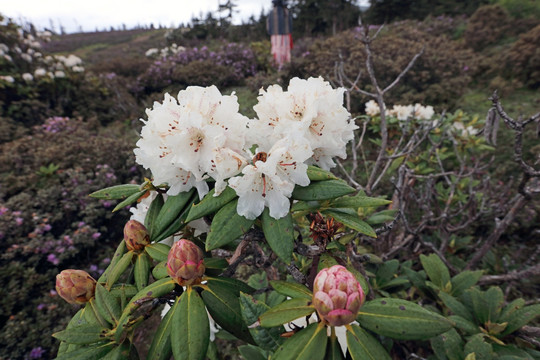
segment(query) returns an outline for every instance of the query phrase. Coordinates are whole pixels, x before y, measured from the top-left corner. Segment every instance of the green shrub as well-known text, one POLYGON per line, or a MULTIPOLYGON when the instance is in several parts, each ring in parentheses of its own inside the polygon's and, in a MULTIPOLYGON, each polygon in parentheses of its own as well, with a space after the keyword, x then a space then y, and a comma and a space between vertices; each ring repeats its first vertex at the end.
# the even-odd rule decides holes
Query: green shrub
POLYGON ((518 41, 513 44, 507 55, 506 62, 506 67, 510 70, 510 74, 518 79, 533 89, 540 87, 540 24, 526 33, 521 35, 518 41))
POLYGON ((465 31, 464 36, 467 45, 476 50, 481 50, 488 46, 496 43, 506 36, 511 27, 511 20, 508 14, 504 8, 498 5, 489 5, 478 8, 474 14, 470 18, 465 31))

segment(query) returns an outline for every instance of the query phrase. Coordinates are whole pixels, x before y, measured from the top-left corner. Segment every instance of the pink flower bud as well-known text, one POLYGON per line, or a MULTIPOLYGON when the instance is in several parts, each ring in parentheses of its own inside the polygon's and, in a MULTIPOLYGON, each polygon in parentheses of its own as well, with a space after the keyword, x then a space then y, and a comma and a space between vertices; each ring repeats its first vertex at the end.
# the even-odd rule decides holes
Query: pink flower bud
POLYGON ((330 326, 339 326, 348 324, 355 320, 358 312, 365 299, 365 295, 361 286, 352 273, 351 273, 344 267, 340 265, 337 265, 321 270, 317 275, 314 281, 314 289, 313 304, 321 318, 325 320, 330 326))
POLYGON ((181 239, 173 245, 168 255, 167 264, 167 272, 177 283, 183 286, 201 283, 200 281, 205 271, 205 267, 203 257, 203 253, 201 249, 191 241, 185 239, 181 239))
POLYGON ((94 297, 96 284, 96 280, 86 272, 82 270, 67 269, 63 271, 56 276, 56 291, 63 299, 72 304, 84 304, 94 297))
POLYGON ((149 235, 147 230, 145 226, 141 223, 135 220, 129 220, 124 227, 124 239, 128 250, 138 252, 144 249, 144 247, 150 243, 149 235))

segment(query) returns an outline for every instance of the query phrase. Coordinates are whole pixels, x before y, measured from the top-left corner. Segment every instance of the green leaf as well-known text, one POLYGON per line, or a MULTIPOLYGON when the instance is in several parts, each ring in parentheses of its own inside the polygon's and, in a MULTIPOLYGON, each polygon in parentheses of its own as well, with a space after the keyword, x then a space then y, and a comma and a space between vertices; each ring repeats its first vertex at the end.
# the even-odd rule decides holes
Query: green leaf
MULTIPOLYGON (((84 317, 84 308, 82 308, 75 314, 69 322, 65 330, 68 330, 79 325, 86 323, 86 321, 84 317)), ((57 357, 67 352, 70 346, 76 346, 76 345, 65 343, 67 342, 61 342, 57 353, 57 357)))
POLYGON ((429 278, 438 288, 442 290, 446 289, 447 285, 450 281, 450 275, 448 269, 439 257, 435 254, 431 254, 428 256, 421 254, 420 258, 422 265, 429 278))
POLYGON ((95 293, 95 299, 96 307, 99 312, 104 319, 112 325, 116 325, 121 315, 121 309, 118 302, 112 294, 99 283, 97 283, 95 293))
POLYGON ((123 255, 120 259, 114 266, 109 273, 106 282, 106 287, 109 289, 114 285, 120 276, 124 273, 131 263, 134 255, 135 255, 133 251, 129 251, 123 255))
POLYGON ((279 293, 283 295, 288 296, 292 298, 303 298, 309 300, 311 300, 314 294, 305 286, 298 283, 276 280, 272 280, 274 281, 270 281, 271 286, 279 293))
MULTIPOLYGON (((230 292, 236 296, 239 296, 240 292, 251 294, 256 290, 242 281, 233 278, 221 277, 207 277, 207 282, 213 285, 220 286, 227 289, 230 292)), ((206 258, 205 261, 206 264, 206 258)))
POLYGON ((474 317, 467 307, 458 300, 452 296, 442 291, 441 290, 438 294, 441 299, 446 306, 451 310, 453 314, 458 315, 471 322, 474 321, 474 317))
POLYGON ((286 301, 272 308, 260 316, 259 319, 260 325, 264 327, 271 327, 280 325, 311 314, 316 310, 311 304, 311 299, 299 298, 295 298, 286 301))
POLYGON ((514 300, 505 306, 502 310, 501 314, 499 318, 499 322, 506 322, 512 318, 514 313, 525 306, 525 300, 521 298, 519 298, 514 300))
POLYGON ((474 352, 476 360, 489 360, 493 359, 493 351, 492 346, 488 343, 484 341, 484 334, 478 334, 470 337, 465 345, 464 349, 464 353, 466 356, 474 352))
POLYGON ((250 229, 254 222, 254 220, 249 220, 238 214, 236 209, 238 200, 230 202, 221 208, 214 217, 206 241, 206 251, 209 251, 218 248, 231 242, 240 237, 250 229))
POLYGON ((173 316, 178 307, 176 304, 172 307, 171 307, 161 321, 160 324, 154 334, 152 342, 148 351, 146 359, 149 360, 167 360, 171 358, 172 351, 171 342, 171 336, 170 336, 173 320, 173 316))
POLYGON ((429 311, 414 303, 400 299, 388 298, 381 298, 364 303, 360 310, 357 320, 363 327, 381 335, 400 340, 426 340, 449 330, 452 326, 451 322, 445 318, 433 312, 429 311))
POLYGON ((265 237, 270 247, 278 257, 282 259, 286 264, 290 264, 292 257, 292 253, 294 249, 294 227, 291 213, 288 213, 286 216, 279 219, 275 219, 269 215, 269 208, 265 208, 262 214, 261 221, 262 219, 262 226, 265 237))
POLYGON ((348 350, 352 360, 391 360, 391 358, 380 342, 357 325, 351 325, 346 333, 348 350))
POLYGON ((380 198, 368 197, 361 193, 359 193, 353 196, 349 196, 341 197, 330 202, 330 207, 335 208, 349 208, 356 209, 366 207, 376 207, 390 204, 392 201, 380 198))
POLYGON ((345 360, 345 358, 342 351, 339 343, 336 336, 333 336, 329 338, 325 356, 324 359, 327 360, 345 360))
POLYGON ((112 212, 115 212, 135 202, 144 195, 147 191, 146 188, 145 190, 139 191, 129 196, 115 207, 112 212))
POLYGON ((204 260, 205 268, 208 269, 212 269, 221 270, 226 269, 229 265, 229 264, 226 259, 220 258, 205 258, 204 260))
POLYGON ((475 316, 479 323, 484 324, 488 322, 496 323, 503 305, 504 300, 504 296, 501 289, 497 287, 493 287, 484 292, 476 288, 472 288, 464 292, 463 296, 469 299, 475 316))
POLYGON ((161 243, 155 243, 145 246, 145 250, 148 254, 153 259, 159 262, 166 261, 171 247, 165 244, 161 243))
POLYGON ((128 341, 124 341, 123 343, 116 347, 102 358, 100 359, 103 360, 119 360, 130 359, 130 353, 134 350, 134 346, 128 341))
POLYGON ((481 269, 477 271, 463 271, 455 276, 451 279, 452 287, 451 295, 456 296, 460 296, 463 292, 476 284, 482 276, 483 272, 481 269))
POLYGON ((135 261, 134 272, 134 277, 136 286, 139 291, 147 286, 151 267, 151 262, 149 256, 145 252, 141 252, 143 253, 138 254, 135 261))
POLYGON ((305 187, 297 186, 296 185, 291 197, 296 200, 312 201, 313 200, 322 200, 333 199, 355 192, 356 190, 348 185, 344 181, 338 180, 327 180, 314 182, 305 187))
POLYGON ((186 222, 192 221, 213 213, 219 210, 225 205, 237 197, 236 193, 231 187, 226 187, 224 191, 220 195, 216 197, 214 195, 215 189, 210 190, 201 201, 197 204, 192 205, 190 209, 187 217, 186 222))
POLYGON ((280 346, 271 358, 277 360, 323 360, 326 350, 328 340, 326 327, 321 323, 316 323, 308 325, 305 329, 300 331, 291 337, 280 346))
POLYGON ((134 194, 140 191, 140 186, 135 184, 125 184, 121 185, 118 185, 99 190, 88 195, 93 198, 99 199, 110 200, 121 199, 125 199, 134 194))
MULTIPOLYGON (((284 340, 280 335, 284 331, 284 327, 265 328, 259 326, 250 328, 249 331, 257 345, 266 350, 273 350, 279 346, 284 340)), ((242 317, 245 324, 253 324, 257 322, 260 315, 261 315, 269 309, 269 306, 260 301, 255 300, 252 296, 242 293, 240 295, 240 302, 242 317)))
POLYGON ((162 208, 164 203, 163 197, 159 192, 151 203, 148 210, 144 221, 144 225, 147 229, 150 236, 151 242, 156 236, 156 229, 157 217, 162 208))
POLYGON ((524 326, 531 321, 540 315, 540 304, 534 304, 536 305, 527 306, 517 310, 513 313, 512 317, 508 320, 508 324, 505 330, 502 334, 505 335, 512 333, 517 330, 524 326))
POLYGON ((208 315, 204 304, 199 294, 189 285, 186 290, 180 297, 174 307, 178 307, 174 312, 171 331, 171 341, 174 346, 172 347, 175 360, 204 360, 209 343, 210 332, 208 315))
POLYGON ((111 262, 104 272, 100 277, 97 282, 104 283, 108 282, 109 275, 112 270, 120 260, 125 252, 126 252, 126 247, 125 242, 123 239, 118 246, 111 260, 111 262))
POLYGON ((130 299, 137 294, 138 290, 137 290, 136 286, 129 284, 118 284, 113 286, 110 290, 111 295, 118 299, 121 299, 124 304, 126 299, 130 299))
POLYGON ((247 344, 249 345, 243 345, 238 347, 238 350, 241 356, 246 360, 267 360, 267 358, 264 353, 260 348, 247 344))
POLYGON ((464 358, 463 353, 463 348, 464 344, 462 339, 455 329, 452 329, 430 340, 432 347, 435 353, 440 360, 442 358, 450 360, 461 360, 464 358))
MULTIPOLYGON (((187 216, 189 210, 189 205, 184 208, 184 209, 178 217, 174 219, 170 225, 163 231, 158 234, 153 240, 156 243, 165 239, 179 232, 187 224, 185 220, 187 216)), ((190 205, 196 200, 198 195, 194 194, 190 200, 190 205)))
POLYGON ((115 340, 118 341, 122 339, 124 332, 129 328, 129 321, 133 312, 137 309, 144 303, 168 294, 175 288, 176 284, 171 278, 164 278, 153 283, 140 291, 131 299, 129 303, 124 309, 116 329, 115 340))
POLYGON ((321 212, 332 217, 336 220, 342 223, 349 228, 357 231, 365 235, 375 238, 378 238, 375 232, 371 226, 362 220, 360 219, 358 215, 352 215, 344 213, 331 210, 325 210, 321 212))
POLYGON ((452 315, 447 318, 453 322, 454 322, 454 327, 459 329, 463 332, 468 335, 472 335, 480 332, 481 331, 479 326, 471 321, 464 318, 458 315, 452 315))
POLYGON ((391 209, 387 210, 383 210, 376 213, 367 218, 366 221, 368 224, 373 225, 381 224, 387 222, 393 221, 398 211, 397 209, 391 209))
POLYGON ((116 344, 111 342, 105 344, 101 343, 95 344, 77 349, 73 351, 67 352, 57 357, 56 360, 89 360, 102 359, 108 353, 115 348, 116 344))
POLYGON ((330 172, 322 169, 318 167, 311 165, 309 165, 307 169, 307 174, 310 181, 316 181, 333 180, 337 180, 338 178, 330 172))
POLYGON ((109 329, 104 328, 98 324, 82 324, 53 334, 53 337, 61 341, 64 341, 71 344, 77 344, 81 345, 90 344, 102 341, 106 339, 109 329))
POLYGON ((255 344, 246 325, 243 321, 240 307, 239 298, 231 288, 226 284, 218 282, 210 281, 203 288, 204 290, 201 295, 208 310, 213 319, 224 329, 238 338, 250 343, 255 344))
POLYGON ((167 265, 166 261, 163 261, 159 263, 152 269, 152 274, 155 279, 157 280, 165 278, 168 274, 167 269, 167 265))
POLYGON ((155 226, 153 234, 156 238, 166 230, 173 222, 173 221, 179 217, 181 213, 189 202, 195 192, 195 189, 191 189, 190 191, 185 192, 181 192, 177 195, 173 196, 169 196, 163 205, 157 216, 155 220, 155 226))

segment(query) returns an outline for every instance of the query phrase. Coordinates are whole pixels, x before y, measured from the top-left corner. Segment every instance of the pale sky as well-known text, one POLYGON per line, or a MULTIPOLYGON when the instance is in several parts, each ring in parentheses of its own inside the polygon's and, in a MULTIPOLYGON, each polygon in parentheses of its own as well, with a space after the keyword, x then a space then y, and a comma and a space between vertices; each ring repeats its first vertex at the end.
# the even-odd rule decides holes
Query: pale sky
MULTIPOLYGON (((15 22, 20 24, 21 20, 31 22, 40 30, 46 27, 50 28, 51 20, 54 24, 55 28, 59 32, 59 23, 63 26, 66 32, 78 32, 81 26, 84 31, 94 31, 96 27, 100 30, 112 27, 119 28, 123 23, 129 28, 139 25, 148 25, 152 23, 156 26, 160 24, 166 27, 176 27, 181 23, 187 24, 195 16, 206 15, 208 11, 216 12, 219 2, 223 3, 227 0, 87 0, 0 0, 0 13, 15 20, 15 22)), ((232 21, 237 24, 253 15, 257 18, 264 7, 265 13, 269 11, 272 5, 272 0, 234 0, 237 12, 232 21)), ((368 0, 358 0, 359 3, 368 4, 368 0)))

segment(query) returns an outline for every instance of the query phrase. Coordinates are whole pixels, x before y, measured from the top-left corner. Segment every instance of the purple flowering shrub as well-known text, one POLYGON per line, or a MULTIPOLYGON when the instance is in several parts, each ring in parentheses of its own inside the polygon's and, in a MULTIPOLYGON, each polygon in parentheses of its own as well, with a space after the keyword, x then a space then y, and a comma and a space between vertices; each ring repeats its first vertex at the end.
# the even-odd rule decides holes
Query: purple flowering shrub
POLYGON ((209 85, 207 79, 214 78, 212 85, 223 86, 241 84, 247 78, 257 74, 257 61, 254 51, 246 45, 235 43, 226 43, 214 52, 205 46, 189 48, 171 55, 155 60, 145 73, 138 77, 138 81, 133 90, 137 92, 148 93, 161 91, 174 84, 177 89, 179 84, 185 86, 194 85, 209 85), (221 75, 216 79, 215 74, 221 75))
POLYGON ((62 117, 52 117, 32 129, 32 134, 11 142, 0 145, 0 246, 1 250, 0 273, 0 330, 4 335, 0 341, 0 358, 27 359, 51 358, 57 345, 54 338, 42 335, 65 327, 73 308, 61 300, 53 289, 55 275, 62 269, 78 266, 97 278, 107 266, 112 247, 122 235, 113 224, 126 222, 129 212, 125 209, 112 213, 113 202, 92 200, 87 195, 93 191, 122 182, 141 181, 140 173, 133 166, 132 143, 114 134, 106 136, 79 120, 62 117))

